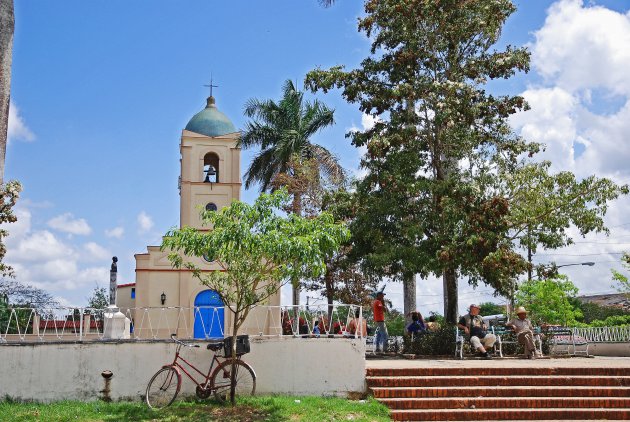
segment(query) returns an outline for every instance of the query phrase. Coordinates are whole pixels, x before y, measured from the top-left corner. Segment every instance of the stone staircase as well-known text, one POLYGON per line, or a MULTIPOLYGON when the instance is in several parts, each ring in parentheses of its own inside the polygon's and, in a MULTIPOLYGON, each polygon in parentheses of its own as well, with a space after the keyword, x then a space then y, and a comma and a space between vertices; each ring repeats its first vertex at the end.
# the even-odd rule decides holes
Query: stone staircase
POLYGON ((439 368, 367 368, 367 385, 376 399, 390 408, 392 419, 400 421, 449 421, 554 420, 630 420, 630 368, 572 367, 492 367, 490 362, 486 368, 443 367, 439 368))

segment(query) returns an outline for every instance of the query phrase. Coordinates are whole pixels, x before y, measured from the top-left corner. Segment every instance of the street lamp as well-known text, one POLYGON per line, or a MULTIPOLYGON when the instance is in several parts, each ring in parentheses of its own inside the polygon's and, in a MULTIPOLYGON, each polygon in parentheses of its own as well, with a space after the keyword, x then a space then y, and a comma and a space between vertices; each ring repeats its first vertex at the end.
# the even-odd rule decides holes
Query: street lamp
POLYGON ((579 265, 588 266, 593 266, 596 264, 593 262, 582 262, 584 263, 580 263, 564 264, 555 266, 555 268, 558 268, 570 266, 575 266, 579 265))
POLYGON ((574 263, 557 265, 554 263, 549 264, 551 265, 546 265, 542 264, 537 267, 537 275, 539 279, 553 277, 558 275, 558 269, 562 267, 575 266, 594 266, 596 262, 584 262, 580 263, 574 263))

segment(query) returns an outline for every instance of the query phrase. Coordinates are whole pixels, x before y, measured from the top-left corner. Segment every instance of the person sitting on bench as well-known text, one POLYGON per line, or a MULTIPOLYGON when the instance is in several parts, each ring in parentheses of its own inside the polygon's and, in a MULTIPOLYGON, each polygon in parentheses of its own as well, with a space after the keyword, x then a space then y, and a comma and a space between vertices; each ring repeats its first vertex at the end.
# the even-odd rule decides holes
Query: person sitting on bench
POLYGON ((481 356, 487 359, 491 358, 487 351, 488 348, 492 348, 496 340, 496 336, 485 332, 487 328, 484 323, 482 316, 479 315, 480 307, 475 304, 471 304, 469 308, 469 313, 461 317, 458 324, 458 327, 463 330, 468 337, 470 342, 473 347, 479 354, 481 356))
POLYGON ((521 306, 516 309, 517 318, 513 319, 506 324, 506 327, 513 329, 517 337, 518 342, 524 346, 525 353, 524 357, 531 359, 535 359, 539 356, 535 346, 533 334, 534 330, 532 323, 527 317, 527 312, 525 308, 521 306))

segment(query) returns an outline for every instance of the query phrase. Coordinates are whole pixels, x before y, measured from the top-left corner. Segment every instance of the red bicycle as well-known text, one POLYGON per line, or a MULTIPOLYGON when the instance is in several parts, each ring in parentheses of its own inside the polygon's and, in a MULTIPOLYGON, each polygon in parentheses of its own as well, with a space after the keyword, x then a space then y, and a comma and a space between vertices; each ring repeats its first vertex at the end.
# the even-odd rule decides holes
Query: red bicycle
MULTIPOLYGON (((231 352, 231 338, 227 338, 223 341, 208 344, 207 349, 214 352, 210 367, 205 374, 179 354, 182 347, 196 348, 201 347, 197 344, 188 344, 178 340, 173 333, 170 337, 177 345, 174 359, 172 363, 164 366, 151 378, 147 387, 145 397, 146 404, 152 409, 160 409, 168 406, 173 403, 180 391, 182 382, 182 371, 196 386, 196 396, 205 400, 213 394, 218 401, 226 401, 230 396, 232 362, 230 357, 219 360, 219 355, 224 349, 224 356, 229 356, 231 352), (203 378, 199 381, 190 373, 194 371, 203 378)), ((247 336, 238 336, 236 364, 235 369, 236 396, 250 396, 255 394, 256 376, 253 368, 239 357, 249 351, 249 341, 247 336), (241 344, 246 344, 246 348, 238 348, 241 344)))

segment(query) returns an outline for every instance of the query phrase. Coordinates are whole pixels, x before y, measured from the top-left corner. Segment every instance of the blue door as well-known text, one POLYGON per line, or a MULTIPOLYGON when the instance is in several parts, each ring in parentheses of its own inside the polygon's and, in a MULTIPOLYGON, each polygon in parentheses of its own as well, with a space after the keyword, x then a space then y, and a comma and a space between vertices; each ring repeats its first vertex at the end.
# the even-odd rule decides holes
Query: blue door
POLYGON ((216 291, 210 290, 206 290, 201 292, 196 296, 194 304, 194 337, 198 339, 205 339, 209 338, 220 339, 224 337, 223 333, 224 321, 224 305, 216 291))

